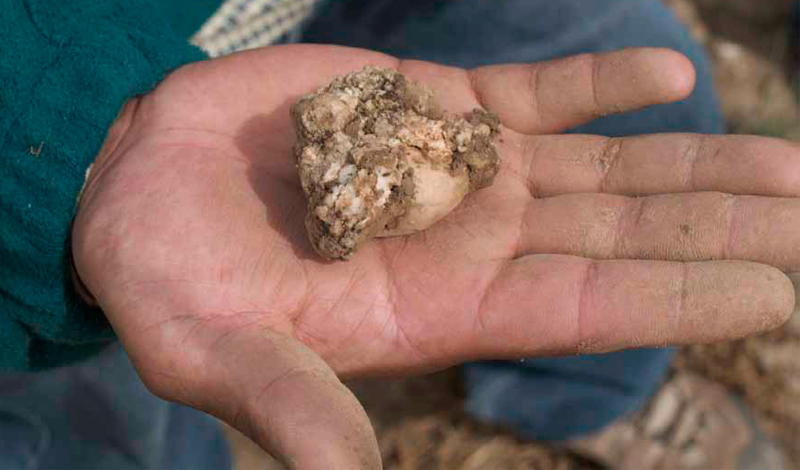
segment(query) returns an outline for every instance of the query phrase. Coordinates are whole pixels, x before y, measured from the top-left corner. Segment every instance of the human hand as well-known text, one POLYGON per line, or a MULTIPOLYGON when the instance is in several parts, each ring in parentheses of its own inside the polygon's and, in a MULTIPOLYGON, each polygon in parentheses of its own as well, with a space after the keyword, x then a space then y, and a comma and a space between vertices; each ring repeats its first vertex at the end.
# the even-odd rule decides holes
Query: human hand
POLYGON ((684 57, 665 50, 633 50, 548 63, 489 67, 468 72, 421 62, 404 62, 368 51, 322 46, 287 46, 257 50, 183 67, 150 93, 127 104, 107 138, 82 195, 73 230, 73 253, 78 273, 111 322, 145 383, 156 394, 209 412, 233 425, 295 469, 380 468, 380 458, 368 418, 338 377, 425 371, 475 359, 600 352, 630 347, 691 343, 738 337, 769 329, 786 320, 794 306, 794 288, 782 271, 800 271, 800 148, 783 141, 752 137, 651 136, 622 139, 552 134, 602 115, 680 99, 691 91, 695 75, 684 57), (493 186, 470 195, 454 213, 428 230, 412 236, 369 242, 348 262, 326 263, 313 252, 304 232, 305 203, 290 150, 295 139, 288 107, 302 94, 367 64, 394 68, 435 88, 445 108, 460 114, 480 105, 497 113, 505 126, 499 146, 503 165, 493 186))

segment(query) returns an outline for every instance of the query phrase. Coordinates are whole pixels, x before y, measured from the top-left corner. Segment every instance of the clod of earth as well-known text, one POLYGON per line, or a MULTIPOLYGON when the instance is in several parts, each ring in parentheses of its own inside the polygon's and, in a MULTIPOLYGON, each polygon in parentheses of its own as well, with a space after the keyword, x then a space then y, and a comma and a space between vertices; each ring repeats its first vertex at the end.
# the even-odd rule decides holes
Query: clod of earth
POLYGON ((465 118, 448 116, 441 108, 431 90, 393 70, 368 67, 361 71, 337 78, 315 93, 304 96, 291 108, 297 134, 296 155, 299 174, 308 205, 308 212, 305 223, 309 238, 315 250, 326 259, 349 259, 361 245, 373 238, 406 235, 426 229, 446 216, 457 207, 468 193, 491 185, 499 167, 499 156, 492 140, 499 134, 499 119, 491 113, 477 108, 465 118))

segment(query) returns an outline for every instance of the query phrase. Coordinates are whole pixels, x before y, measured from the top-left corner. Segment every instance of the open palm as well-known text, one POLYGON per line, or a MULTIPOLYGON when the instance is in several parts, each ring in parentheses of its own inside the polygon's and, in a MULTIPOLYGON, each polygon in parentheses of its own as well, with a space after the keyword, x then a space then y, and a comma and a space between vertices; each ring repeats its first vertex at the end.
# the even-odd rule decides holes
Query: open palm
POLYGON ((599 351, 737 337, 770 328, 785 320, 794 306, 794 289, 782 271, 800 271, 800 199, 800 156, 799 148, 777 140, 670 135, 617 139, 553 134, 598 116, 680 99, 691 91, 694 74, 685 58, 665 50, 633 50, 535 65, 498 66, 468 71, 419 62, 404 62, 369 51, 319 46, 289 46, 257 50, 183 67, 146 96, 129 101, 109 135, 87 183, 75 224, 73 250, 79 275, 107 315, 148 387, 161 396, 186 403, 221 417, 296 468, 379 468, 373 433, 362 410, 337 377, 429 370, 472 359, 599 351), (348 262, 325 262, 314 253, 304 233, 305 202, 291 151, 295 139, 288 108, 299 96, 364 65, 392 67, 431 86, 451 113, 464 113, 480 105, 498 113, 505 127, 500 142, 501 170, 493 186, 470 195, 454 213, 430 229, 414 236, 370 242, 348 262))

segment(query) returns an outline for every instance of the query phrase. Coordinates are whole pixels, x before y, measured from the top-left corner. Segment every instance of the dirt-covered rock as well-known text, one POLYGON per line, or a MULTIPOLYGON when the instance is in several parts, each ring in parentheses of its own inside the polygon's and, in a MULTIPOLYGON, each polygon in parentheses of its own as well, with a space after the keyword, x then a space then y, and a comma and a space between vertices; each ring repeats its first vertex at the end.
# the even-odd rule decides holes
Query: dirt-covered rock
POLYGON ((361 71, 334 79, 332 83, 300 99, 292 109, 297 134, 296 157, 301 183, 308 201, 306 226, 311 243, 320 255, 329 259, 348 259, 362 244, 375 237, 406 235, 426 229, 450 213, 469 192, 491 185, 499 167, 499 158, 492 139, 499 133, 499 120, 484 110, 475 110, 467 119, 448 116, 441 108, 431 90, 393 70, 368 67, 361 71))

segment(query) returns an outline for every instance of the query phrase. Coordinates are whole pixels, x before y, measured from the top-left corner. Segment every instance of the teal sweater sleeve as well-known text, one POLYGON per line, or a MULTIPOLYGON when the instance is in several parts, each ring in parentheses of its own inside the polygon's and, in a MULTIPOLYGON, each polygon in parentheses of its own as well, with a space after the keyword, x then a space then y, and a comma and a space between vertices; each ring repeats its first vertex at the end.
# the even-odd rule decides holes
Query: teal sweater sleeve
POLYGON ((90 356, 115 338, 102 312, 83 304, 74 291, 69 276, 69 227, 86 169, 93 160, 112 121, 128 98, 152 89, 168 72, 186 63, 204 59, 202 52, 189 44, 177 30, 176 23, 165 16, 159 3, 171 0, 4 0, 0 13, 0 370, 37 370, 65 364, 90 356))

